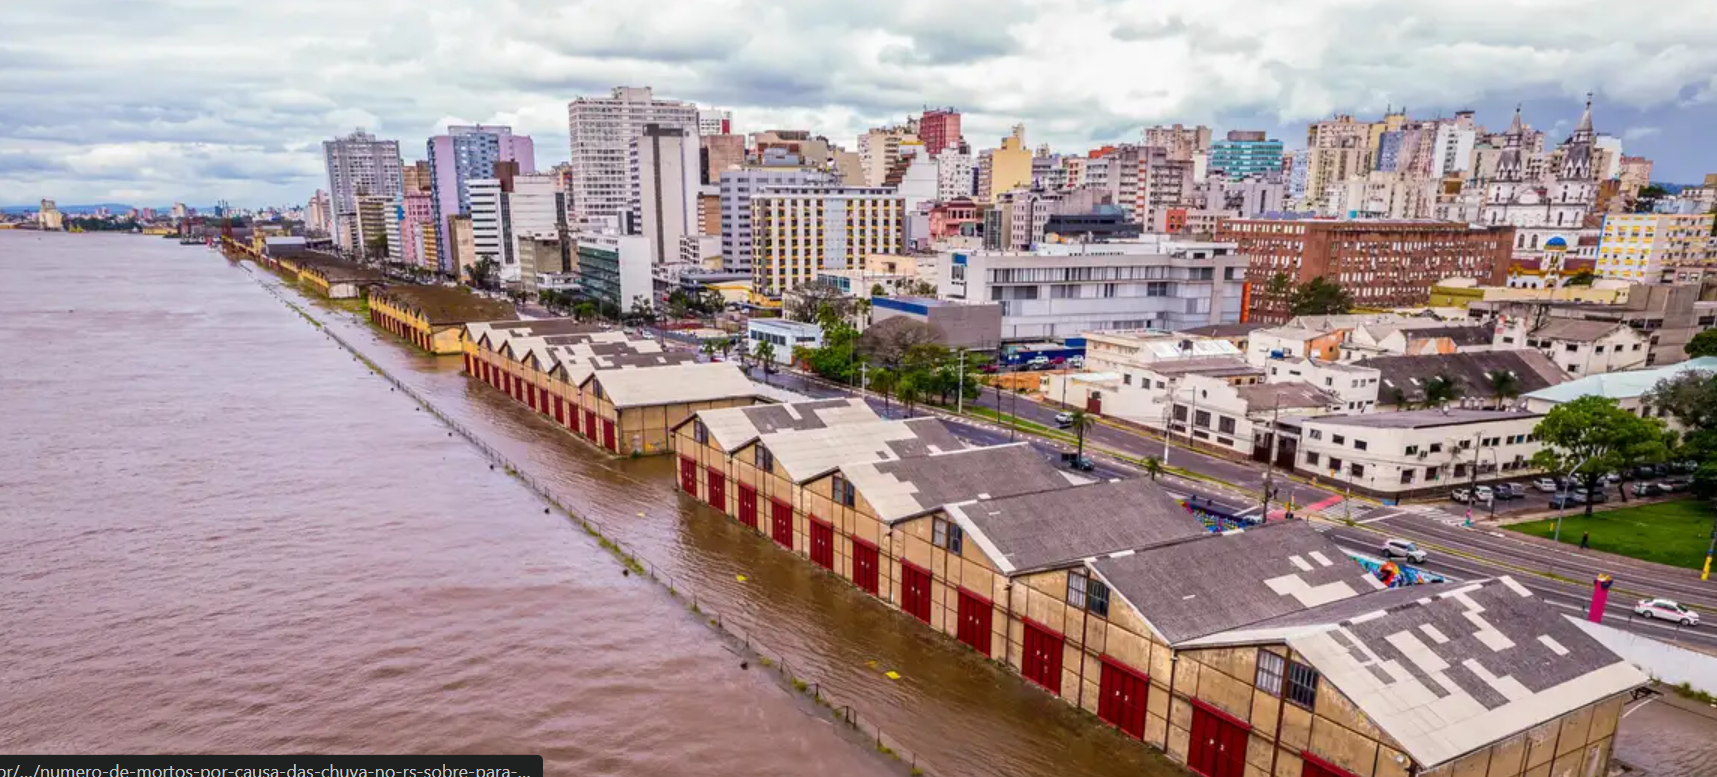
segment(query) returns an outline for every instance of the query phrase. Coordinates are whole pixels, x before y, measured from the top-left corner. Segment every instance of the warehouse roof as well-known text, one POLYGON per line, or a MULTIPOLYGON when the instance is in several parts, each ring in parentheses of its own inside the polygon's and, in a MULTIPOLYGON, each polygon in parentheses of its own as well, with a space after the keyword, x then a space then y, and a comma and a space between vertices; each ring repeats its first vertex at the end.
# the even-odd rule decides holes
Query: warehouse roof
POLYGON ((846 465, 909 459, 968 449, 968 445, 953 435, 941 421, 933 418, 916 418, 896 421, 882 420, 829 426, 821 429, 800 429, 780 431, 759 437, 757 442, 770 452, 776 462, 794 482, 803 483, 846 465))
POLYGON ((474 321, 490 321, 512 319, 518 316, 512 304, 479 296, 462 287, 388 284, 372 288, 369 293, 372 298, 381 297, 396 306, 423 316, 432 325, 462 324, 474 321))
POLYGON ((791 430, 809 430, 874 422, 881 420, 864 399, 842 398, 700 411, 679 424, 690 423, 694 418, 703 422, 713 443, 725 451, 731 452, 760 436, 791 430))
POLYGON ((1198 536, 1208 532, 1200 520, 1159 486, 1146 478, 1078 486, 1001 498, 981 499, 947 505, 947 512, 1004 574, 1067 563, 1083 558, 1198 536))
POLYGON ((1022 443, 942 452, 910 459, 843 465, 840 470, 884 522, 892 524, 958 502, 1059 489, 1087 479, 1074 477, 1051 465, 1028 443, 1022 443))
POLYGON ((728 363, 694 363, 634 369, 594 372, 577 384, 581 389, 592 381, 601 388, 602 394, 617 408, 637 407, 689 403, 758 396, 760 391, 735 365, 728 363))
POLYGON ((1552 360, 1536 350, 1516 349, 1464 353, 1374 357, 1355 362, 1357 366, 1373 368, 1381 371, 1379 402, 1393 405, 1392 391, 1399 390, 1407 402, 1423 402, 1426 383, 1438 376, 1447 376, 1462 387, 1462 396, 1470 398, 1494 397, 1495 391, 1489 375, 1498 371, 1514 375, 1520 395, 1564 382, 1568 377, 1552 360))
POLYGON ((1688 371, 1717 372, 1717 357, 1699 357, 1675 364, 1656 368, 1599 374, 1529 392, 1523 397, 1559 403, 1571 401, 1582 396, 1595 395, 1618 399, 1639 397, 1648 392, 1660 382, 1688 371))
POLYGON ((1646 677, 1567 618, 1534 598, 1531 592, 1507 576, 1456 586, 1411 586, 1361 595, 1196 641, 1203 645, 1286 643, 1349 699, 1423 768, 1431 768, 1649 681, 1646 677))
POLYGON ((498 350, 503 343, 515 338, 567 334, 614 332, 624 338, 623 331, 604 327, 597 324, 582 322, 573 318, 550 318, 546 319, 524 319, 501 321, 473 322, 466 324, 466 335, 467 339, 491 350, 498 350))
POLYGON ((1117 553, 1091 562, 1094 569, 1139 612, 1153 630, 1171 645, 1178 646, 1191 640, 1381 589, 1383 584, 1305 521, 1287 521, 1254 528, 1210 535, 1135 552, 1117 553))
POLYGON ((1551 318, 1529 332, 1529 337, 1576 342, 1594 342, 1625 326, 1619 322, 1615 322, 1569 318, 1551 318))
POLYGON ((1488 422, 1539 418, 1540 414, 1521 411, 1504 411, 1475 409, 1434 408, 1418 410, 1380 413, 1330 415, 1301 419, 1303 423, 1310 423, 1379 429, 1420 429, 1488 422))

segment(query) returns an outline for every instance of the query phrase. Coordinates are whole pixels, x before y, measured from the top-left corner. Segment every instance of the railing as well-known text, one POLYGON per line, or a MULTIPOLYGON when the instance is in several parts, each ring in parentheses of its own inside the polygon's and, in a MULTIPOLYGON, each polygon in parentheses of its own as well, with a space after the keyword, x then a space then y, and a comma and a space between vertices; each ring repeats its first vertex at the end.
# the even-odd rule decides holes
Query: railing
POLYGON ((470 430, 458 423, 403 381, 388 372, 272 286, 258 279, 258 284, 289 307, 317 325, 332 340, 476 448, 497 467, 526 486, 555 509, 573 520, 623 565, 626 574, 645 575, 665 588, 670 595, 684 602, 690 611, 706 620, 708 626, 722 635, 747 666, 753 663, 776 674, 781 683, 823 710, 833 720, 845 724, 847 738, 867 743, 880 753, 898 761, 912 775, 935 774, 928 761, 905 746, 899 739, 886 733, 875 720, 868 719, 852 704, 835 697, 814 678, 797 674, 791 667, 785 653, 770 649, 753 633, 711 608, 711 600, 687 579, 670 574, 617 535, 611 525, 573 510, 548 488, 470 430))

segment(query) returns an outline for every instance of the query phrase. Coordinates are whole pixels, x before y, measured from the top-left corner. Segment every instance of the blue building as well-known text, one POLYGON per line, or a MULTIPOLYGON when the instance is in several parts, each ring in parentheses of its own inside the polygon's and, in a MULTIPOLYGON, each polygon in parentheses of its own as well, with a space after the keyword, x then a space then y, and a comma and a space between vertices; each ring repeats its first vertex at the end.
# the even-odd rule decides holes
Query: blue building
POLYGON ((1266 139, 1262 132, 1240 131, 1230 131, 1226 139, 1212 142, 1209 171, 1221 173, 1232 179, 1263 175, 1269 173, 1280 173, 1282 169, 1283 145, 1279 140, 1266 139))

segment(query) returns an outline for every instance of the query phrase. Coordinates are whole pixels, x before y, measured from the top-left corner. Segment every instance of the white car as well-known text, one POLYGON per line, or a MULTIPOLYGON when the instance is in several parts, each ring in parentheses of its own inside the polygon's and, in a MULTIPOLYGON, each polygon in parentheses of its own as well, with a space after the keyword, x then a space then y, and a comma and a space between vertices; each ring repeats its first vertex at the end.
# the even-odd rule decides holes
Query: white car
POLYGON ((1427 552, 1419 548, 1411 541, 1400 539, 1388 539, 1382 544, 1381 553, 1385 559, 1400 557, 1414 563, 1423 564, 1427 559, 1427 552))
POLYGON ((1662 619, 1677 622, 1685 626, 1698 626, 1700 618, 1698 613, 1672 600, 1658 598, 1641 600, 1634 608, 1634 613, 1648 619, 1662 619))
POLYGON ((1060 412, 1055 415, 1054 419, 1057 426, 1061 428, 1065 428, 1072 425, 1074 418, 1070 412, 1060 412))
POLYGON ((1473 488, 1473 494, 1477 502, 1482 503, 1490 503, 1494 498, 1494 491, 1491 486, 1481 485, 1473 488))
POLYGON ((1544 477, 1533 480, 1533 486, 1543 493, 1554 493, 1560 489, 1555 478, 1544 477))

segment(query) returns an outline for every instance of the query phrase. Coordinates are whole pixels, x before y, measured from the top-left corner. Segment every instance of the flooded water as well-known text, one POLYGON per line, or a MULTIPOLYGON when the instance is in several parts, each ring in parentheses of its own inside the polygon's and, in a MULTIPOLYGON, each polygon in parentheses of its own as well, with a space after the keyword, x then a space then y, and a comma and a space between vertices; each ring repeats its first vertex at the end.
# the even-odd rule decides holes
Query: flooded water
POLYGON ((1633 773, 1639 777, 1684 777, 1694 775, 1717 775, 1717 715, 1717 708, 1673 697, 1663 697, 1630 704, 1624 711, 1615 746, 1617 758, 1638 770, 1633 773))
MULTIPOLYGON (((620 566, 564 517, 544 514, 539 500, 262 288, 282 283, 264 271, 236 268, 210 252, 146 238, 0 236, 0 339, 13 357, 0 379, 0 563, 15 573, 0 577, 0 678, 19 704, 0 705, 0 750, 541 751, 560 774, 886 774, 892 765, 847 738, 761 671, 740 671, 723 641, 659 586, 620 575, 620 566)), ((367 357, 513 462, 574 511, 604 523, 699 604, 904 746, 935 777, 1062 775, 1164 777, 1188 772, 1083 714, 673 490, 669 459, 610 460, 494 390, 463 377, 457 357, 424 357, 340 309, 302 297, 299 302, 367 357)))
POLYGON ((625 576, 613 558, 456 437, 223 259, 205 250, 139 237, 0 234, 0 456, 0 752, 541 752, 553 774, 892 774, 892 764, 857 746, 765 673, 745 670, 708 627, 653 583, 625 576))

